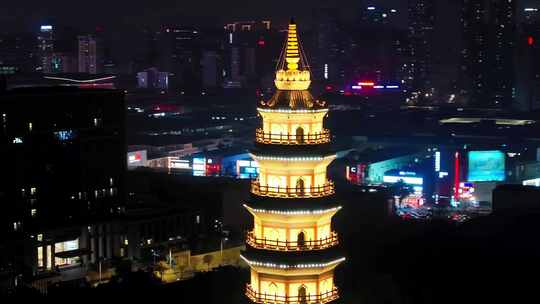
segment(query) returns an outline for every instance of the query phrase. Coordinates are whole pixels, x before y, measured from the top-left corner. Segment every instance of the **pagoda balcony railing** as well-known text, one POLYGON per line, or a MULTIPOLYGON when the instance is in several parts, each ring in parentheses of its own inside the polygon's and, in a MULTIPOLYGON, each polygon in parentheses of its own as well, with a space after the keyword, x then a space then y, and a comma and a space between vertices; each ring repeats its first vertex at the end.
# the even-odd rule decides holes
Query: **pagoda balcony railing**
POLYGON ((247 233, 246 239, 246 243, 255 248, 279 251, 303 251, 320 250, 335 246, 339 244, 338 236, 336 232, 331 232, 330 236, 325 238, 316 240, 294 241, 288 241, 272 240, 264 238, 257 238, 254 233, 251 231, 247 233))
POLYGON ((321 304, 330 302, 335 300, 339 298, 338 289, 334 286, 332 290, 322 293, 318 294, 310 294, 294 296, 285 296, 273 294, 260 293, 256 291, 252 288, 250 284, 247 284, 246 291, 246 295, 252 302, 257 303, 287 304, 321 304))
POLYGON ((260 127, 256 131, 256 142, 264 144, 294 145, 309 145, 322 144, 329 143, 331 139, 329 130, 323 128, 322 132, 318 133, 299 135, 301 134, 276 134, 268 133, 264 132, 260 127))
POLYGON ((251 193, 261 196, 273 197, 282 198, 312 198, 323 197, 331 195, 335 193, 335 187, 333 181, 327 181, 324 185, 320 186, 302 187, 278 187, 263 185, 260 184, 259 180, 253 180, 251 183, 251 193))

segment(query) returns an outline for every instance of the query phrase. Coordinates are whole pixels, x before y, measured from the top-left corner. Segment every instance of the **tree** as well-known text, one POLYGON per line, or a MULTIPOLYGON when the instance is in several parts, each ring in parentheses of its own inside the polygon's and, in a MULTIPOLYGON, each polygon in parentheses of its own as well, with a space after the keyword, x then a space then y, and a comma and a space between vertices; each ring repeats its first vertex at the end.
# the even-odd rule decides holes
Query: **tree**
POLYGON ((210 269, 210 265, 213 260, 213 256, 210 254, 208 254, 203 257, 203 262, 207 264, 208 266, 208 272, 210 269))
POLYGON ((159 272, 160 276, 160 278, 163 282, 164 280, 163 275, 165 270, 167 269, 160 263, 156 263, 158 264, 154 265, 154 271, 155 271, 159 272))

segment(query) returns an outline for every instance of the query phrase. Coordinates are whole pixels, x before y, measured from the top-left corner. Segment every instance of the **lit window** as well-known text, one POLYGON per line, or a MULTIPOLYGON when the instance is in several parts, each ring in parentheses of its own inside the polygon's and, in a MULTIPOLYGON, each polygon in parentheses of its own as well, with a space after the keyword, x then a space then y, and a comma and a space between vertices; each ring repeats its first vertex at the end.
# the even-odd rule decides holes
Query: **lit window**
POLYGON ((72 130, 60 130, 62 131, 58 131, 54 132, 56 138, 60 141, 66 141, 73 140, 75 137, 75 132, 72 130))
POLYGON ((30 190, 31 195, 35 195, 37 190, 35 187, 32 187, 30 190))
POLYGON ((33 127, 33 125, 30 121, 28 124, 29 131, 32 131, 33 127))
POLYGON ((31 209, 31 215, 32 217, 36 217, 37 215, 37 209, 31 209))
POLYGON ((196 218, 196 223, 199 224, 200 224, 200 215, 197 215, 196 218))
POLYGON ((41 241, 39 242, 43 241, 43 234, 38 234, 37 237, 37 241, 41 241))
POLYGON ((50 270, 52 267, 52 246, 48 244, 46 252, 47 254, 47 259, 46 268, 50 270))
MULTIPOLYGON (((72 251, 80 249, 79 244, 79 240, 78 238, 73 240, 55 243, 55 253, 58 253, 72 251)), ((68 266, 76 264, 79 262, 79 258, 61 258, 55 257, 55 265, 62 266, 68 266)))
POLYGON ((324 79, 328 79, 329 77, 329 71, 328 64, 324 64, 324 79))
POLYGON ((42 267, 44 266, 43 259, 43 247, 38 247, 37 250, 37 261, 38 267, 42 267))
POLYGON ((19 231, 22 227, 22 223, 20 222, 14 222, 13 225, 13 230, 15 231, 19 231))

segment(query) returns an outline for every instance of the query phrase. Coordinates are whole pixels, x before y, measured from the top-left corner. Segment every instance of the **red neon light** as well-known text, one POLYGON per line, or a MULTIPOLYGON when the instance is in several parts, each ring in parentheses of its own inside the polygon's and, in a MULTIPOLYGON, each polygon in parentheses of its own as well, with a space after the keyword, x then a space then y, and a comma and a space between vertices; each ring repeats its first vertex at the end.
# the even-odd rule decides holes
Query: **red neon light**
POLYGON ((376 84, 373 82, 359 82, 358 85, 361 86, 373 86, 376 84))
POLYGON ((259 40, 258 43, 259 46, 264 46, 265 45, 265 41, 263 40, 259 40))
POLYGON ((460 176, 459 177, 460 171, 460 167, 459 152, 456 152, 455 155, 455 162, 454 167, 455 165, 454 171, 455 169, 454 176, 454 200, 457 201, 459 196, 460 176))
POLYGON ((534 43, 534 37, 530 36, 529 36, 527 40, 529 46, 532 46, 534 43))

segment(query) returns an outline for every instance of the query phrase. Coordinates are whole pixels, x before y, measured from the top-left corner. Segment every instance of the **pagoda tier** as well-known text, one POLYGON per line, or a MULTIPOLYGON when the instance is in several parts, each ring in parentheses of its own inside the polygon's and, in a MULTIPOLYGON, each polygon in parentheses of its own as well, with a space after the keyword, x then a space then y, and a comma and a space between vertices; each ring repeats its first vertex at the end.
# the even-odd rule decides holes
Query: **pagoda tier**
POLYGON ((254 303, 327 303, 339 298, 338 288, 334 285, 334 269, 345 260, 339 248, 339 232, 332 230, 332 218, 342 208, 335 197, 334 183, 327 178, 327 167, 337 157, 331 149, 331 132, 324 128, 324 119, 328 114, 328 108, 325 102, 314 98, 308 90, 311 82, 309 68, 297 35, 296 23, 290 22, 288 32, 286 46, 279 62, 275 82, 277 90, 270 100, 260 102, 258 112, 263 122, 255 135, 255 147, 251 152, 252 158, 259 163, 259 177, 251 182, 251 198, 244 205, 254 218, 253 228, 246 233, 246 249, 241 256, 251 269, 251 283, 246 286, 246 296, 254 303))

